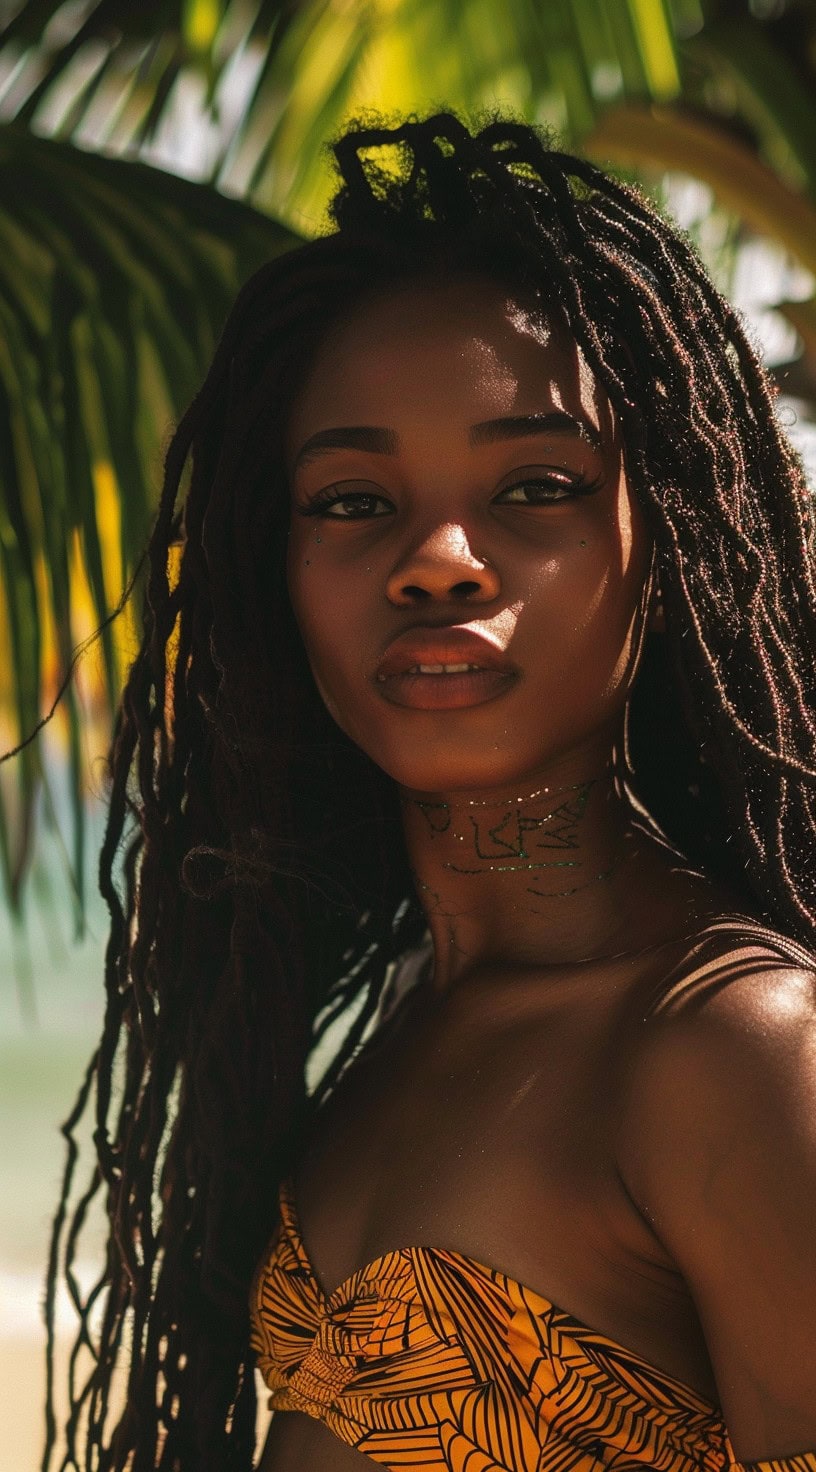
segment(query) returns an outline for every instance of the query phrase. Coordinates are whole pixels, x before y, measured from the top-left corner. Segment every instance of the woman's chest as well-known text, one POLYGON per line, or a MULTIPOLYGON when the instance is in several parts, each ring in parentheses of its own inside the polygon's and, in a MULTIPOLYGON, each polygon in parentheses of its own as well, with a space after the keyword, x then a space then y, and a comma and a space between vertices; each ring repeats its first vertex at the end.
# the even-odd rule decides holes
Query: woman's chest
POLYGON ((325 1289, 332 1290, 358 1267, 398 1246, 443 1246, 501 1270, 577 1313, 596 1304, 610 1278, 610 1259, 621 1269, 628 1256, 661 1251, 627 1198, 615 1170, 615 1133, 633 1038, 634 1008, 611 988, 541 1005, 527 990, 497 987, 477 993, 464 1004, 418 1004, 386 1040, 352 1066, 317 1118, 296 1172, 295 1185, 307 1246, 325 1289))
POLYGON ((714 1401, 718 1396, 699 1320, 684 1280, 625 1192, 616 1169, 616 1142, 621 1100, 642 1015, 636 986, 610 984, 561 1005, 535 1006, 516 994, 509 1003, 500 991, 479 1009, 417 1009, 367 1058, 354 1063, 318 1116, 293 1177, 299 1224, 311 1269, 328 1295, 360 1269, 402 1246, 443 1248, 500 1272, 714 1401))

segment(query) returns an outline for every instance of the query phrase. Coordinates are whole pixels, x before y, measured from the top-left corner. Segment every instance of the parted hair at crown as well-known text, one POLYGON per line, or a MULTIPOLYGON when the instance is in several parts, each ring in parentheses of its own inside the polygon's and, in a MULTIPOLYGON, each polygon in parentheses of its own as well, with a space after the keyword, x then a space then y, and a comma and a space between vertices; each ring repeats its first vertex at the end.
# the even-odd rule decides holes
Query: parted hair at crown
POLYGON ((816 938, 816 723, 814 542, 810 497, 800 461, 776 422, 773 386, 732 307, 715 289, 691 245, 633 188, 553 146, 540 130, 500 117, 472 130, 450 112, 423 119, 350 128, 333 146, 340 179, 328 232, 267 264, 241 290, 202 388, 174 433, 149 547, 143 636, 119 705, 109 760, 109 808, 98 877, 110 911, 104 1031, 66 1130, 70 1148, 50 1259, 46 1308, 49 1327, 48 1467, 57 1429, 51 1394, 57 1271, 64 1268, 80 1320, 71 1374, 65 1467, 106 1472, 251 1472, 256 1409, 247 1310, 250 1277, 274 1223, 278 1183, 293 1159, 302 1129, 349 1063, 385 1001, 395 962, 420 943, 425 929, 407 861, 393 784, 335 726, 315 690, 286 591, 287 486, 281 450, 287 410, 329 323, 372 290, 449 273, 485 273, 529 305, 562 317, 609 396, 621 425, 628 474, 652 536, 667 629, 648 636, 629 709, 624 778, 669 839, 694 863, 740 887, 769 928, 812 952, 816 938), (110 1220, 106 1264, 90 1294, 81 1294, 72 1268, 94 1197, 110 1220), (86 1108, 93 1108, 96 1160, 74 1203, 75 1131, 86 1108), (307 1090, 307 1061, 336 1028, 341 1040, 307 1090))

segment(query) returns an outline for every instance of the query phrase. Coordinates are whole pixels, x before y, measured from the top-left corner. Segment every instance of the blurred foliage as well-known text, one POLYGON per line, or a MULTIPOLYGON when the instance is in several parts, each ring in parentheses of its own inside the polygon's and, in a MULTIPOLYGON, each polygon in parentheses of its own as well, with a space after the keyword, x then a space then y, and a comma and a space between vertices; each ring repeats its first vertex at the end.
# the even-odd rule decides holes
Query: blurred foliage
MULTIPOLYGON (((139 559, 155 504, 163 441, 196 389, 238 286, 257 265, 293 242, 291 231, 218 192, 137 163, 86 155, 66 143, 36 137, 20 123, 0 127, 0 705, 0 739, 5 750, 32 731, 65 677, 75 645, 93 632, 118 603, 127 574, 139 559)), ((133 606, 101 633, 101 668, 79 670, 60 703, 70 762, 73 830, 72 874, 78 918, 82 915, 83 838, 82 793, 88 779, 85 752, 92 727, 103 751, 111 707, 136 641, 133 606)), ((0 863, 12 910, 18 911, 31 852, 35 799, 41 783, 48 814, 56 818, 39 742, 0 769, 0 863)))
MULTIPOLYGON (((659 192, 666 175, 682 173, 706 183, 728 221, 729 260, 747 231, 769 238, 816 274, 816 0, 501 0, 297 0, 0 0, 0 576, 0 745, 7 748, 33 729, 64 679, 74 647, 112 610, 142 550, 157 492, 161 441, 201 377, 235 287, 261 259, 320 227, 332 185, 325 140, 368 109, 401 114, 451 106, 471 117, 498 107, 555 127, 563 142, 659 192)), ((65 693, 65 718, 72 787, 73 831, 69 864, 81 917, 83 726, 95 701, 102 734, 138 631, 132 615, 103 631, 98 674, 65 693)), ((12 911, 19 914, 32 851, 35 804, 46 775, 37 742, 0 769, 0 865, 12 911)), ((804 347, 787 369, 795 393, 816 405, 816 302, 780 303, 804 347)))
MULTIPOLYGON (((0 30, 0 62, 11 75, 2 106, 37 128, 121 152, 155 144, 182 92, 204 104, 213 118, 208 161, 212 181, 278 213, 319 217, 329 187, 322 146, 350 113, 367 107, 402 113, 444 105, 471 110, 498 104, 547 119, 579 136, 613 96, 668 100, 682 87, 671 15, 661 0, 568 0, 462 0, 151 0, 136 7, 128 0, 28 0, 0 30)), ((700 22, 696 0, 684 0, 693 25, 700 22)))

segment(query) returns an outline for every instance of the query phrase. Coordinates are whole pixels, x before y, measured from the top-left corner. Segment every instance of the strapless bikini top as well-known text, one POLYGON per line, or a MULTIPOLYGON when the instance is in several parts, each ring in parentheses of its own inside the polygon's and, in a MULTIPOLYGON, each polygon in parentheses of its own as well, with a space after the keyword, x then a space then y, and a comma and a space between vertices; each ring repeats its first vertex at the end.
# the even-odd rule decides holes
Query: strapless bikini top
POLYGON ((251 1340, 261 1374, 271 1393, 271 1410, 299 1410, 323 1422, 337 1437, 392 1472, 415 1472, 428 1468, 458 1472, 641 1472, 727 1472, 747 1465, 765 1472, 816 1472, 816 1453, 748 1464, 737 1463, 720 1410, 696 1391, 495 1269, 445 1249, 409 1247, 391 1251, 363 1266, 328 1295, 318 1281, 302 1239, 290 1181, 280 1187, 280 1220, 271 1247, 256 1272, 251 1292, 251 1340))

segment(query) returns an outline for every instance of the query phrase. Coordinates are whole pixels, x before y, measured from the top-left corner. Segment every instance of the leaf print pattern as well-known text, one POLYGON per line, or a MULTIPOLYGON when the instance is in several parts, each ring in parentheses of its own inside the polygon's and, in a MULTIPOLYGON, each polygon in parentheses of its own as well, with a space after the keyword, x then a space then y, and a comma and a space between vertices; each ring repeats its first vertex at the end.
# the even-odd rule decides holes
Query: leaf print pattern
POLYGON ((275 1238, 256 1272, 251 1291, 251 1343, 275 1411, 300 1410, 321 1421, 336 1436, 391 1472, 602 1472, 740 1472, 747 1465, 759 1472, 816 1472, 816 1453, 748 1464, 737 1462, 719 1409, 689 1387, 496 1270, 445 1249, 405 1248, 384 1254, 357 1271, 328 1296, 321 1288, 303 1243, 290 1181, 280 1187, 280 1218, 275 1238))

